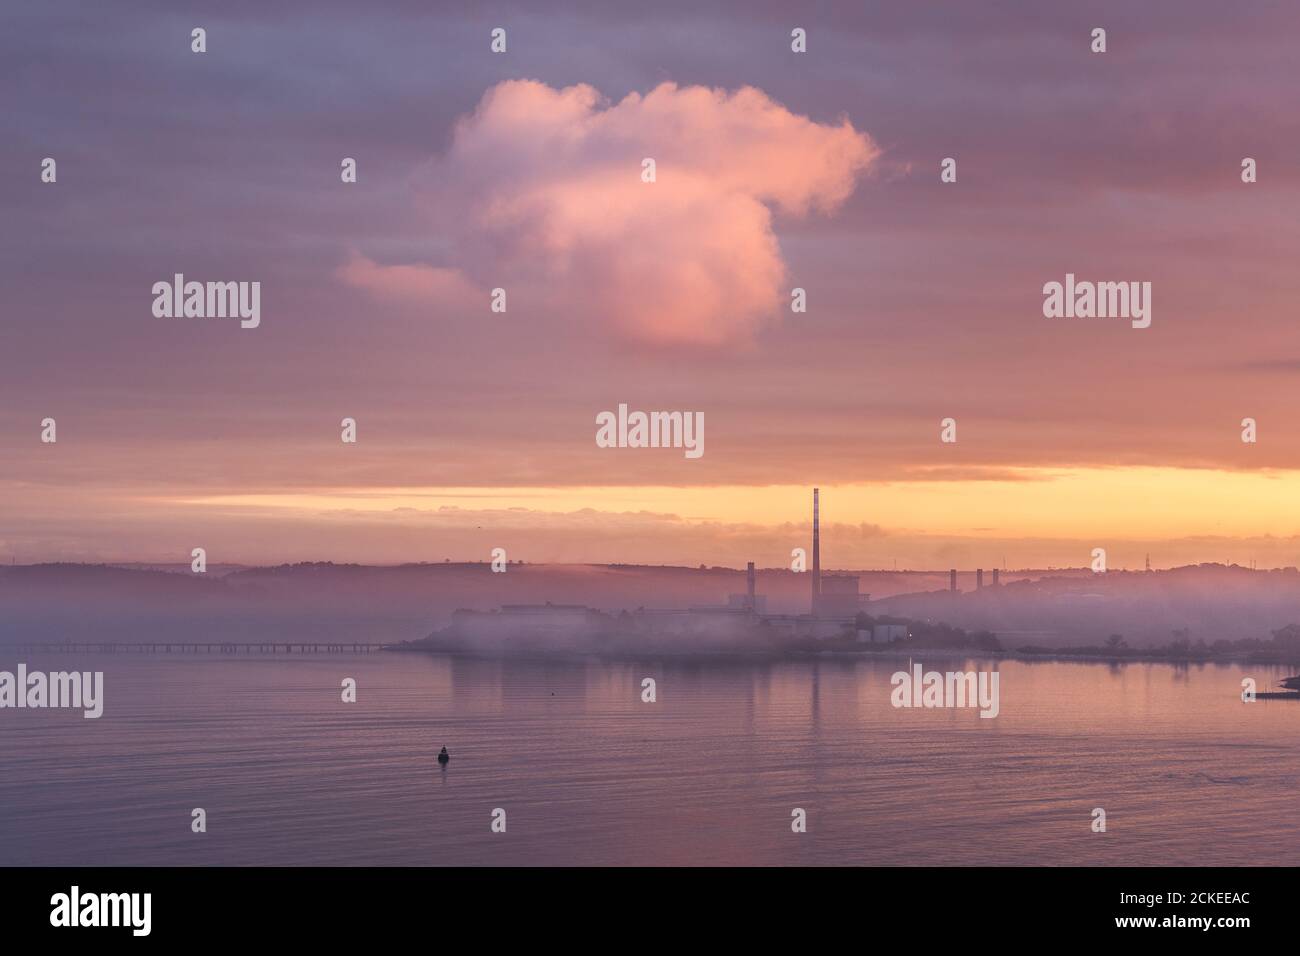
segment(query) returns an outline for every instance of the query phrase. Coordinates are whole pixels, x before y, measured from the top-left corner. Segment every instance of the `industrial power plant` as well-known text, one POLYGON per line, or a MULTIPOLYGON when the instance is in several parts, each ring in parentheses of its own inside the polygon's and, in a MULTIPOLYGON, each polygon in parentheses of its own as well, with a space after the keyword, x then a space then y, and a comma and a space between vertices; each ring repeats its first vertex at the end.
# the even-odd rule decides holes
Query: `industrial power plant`
MULTIPOLYGON (((732 649, 774 647, 843 638, 861 643, 888 643, 909 637, 906 623, 872 623, 865 613, 870 605, 870 594, 861 593, 859 575, 821 571, 820 488, 813 488, 809 607, 807 613, 769 613, 766 596, 758 593, 755 563, 747 562, 745 592, 727 595, 726 603, 662 609, 642 607, 615 614, 580 604, 505 604, 493 611, 457 610, 449 626, 431 635, 425 642, 442 648, 481 649, 497 646, 547 648, 570 646, 577 648, 666 645, 732 649)), ((957 591, 957 569, 949 571, 950 591, 957 591)), ((976 590, 984 588, 983 569, 976 570, 976 590)), ((998 585, 998 570, 992 570, 992 585, 998 585)), ((797 561, 791 571, 804 572, 802 564, 797 561)))

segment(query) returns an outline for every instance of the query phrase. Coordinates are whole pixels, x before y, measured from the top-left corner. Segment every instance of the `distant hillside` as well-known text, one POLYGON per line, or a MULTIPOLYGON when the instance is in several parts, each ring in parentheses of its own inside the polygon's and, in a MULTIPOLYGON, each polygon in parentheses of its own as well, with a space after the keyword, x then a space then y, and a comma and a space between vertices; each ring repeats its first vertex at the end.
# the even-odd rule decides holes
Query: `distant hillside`
MULTIPOLYGON (((507 573, 493 573, 488 563, 422 564, 382 567, 325 563, 311 563, 192 574, 187 565, 169 567, 50 564, 0 568, 0 643, 27 640, 127 640, 166 636, 174 640, 246 640, 299 637, 399 640, 418 637, 449 622, 452 612, 461 608, 487 610, 506 603, 578 603, 613 612, 639 607, 664 608, 720 603, 745 589, 745 571, 720 568, 511 564, 507 573)), ((783 569, 758 571, 758 591, 766 594, 772 611, 800 613, 808 609, 810 578, 783 569)), ((863 587, 896 594, 934 586, 940 577, 932 574, 880 572, 863 577, 863 587)))
MULTIPOLYGON (((637 607, 672 607, 724 602, 728 593, 745 590, 743 570, 655 567, 513 564, 506 573, 493 573, 488 564, 425 564, 385 567, 314 563, 192 574, 187 565, 166 570, 95 565, 51 564, 0 568, 0 643, 22 640, 134 640, 165 636, 172 640, 343 639, 400 640, 419 637, 448 622, 453 611, 462 608, 487 610, 505 603, 581 603, 612 611, 637 607)), ((760 572, 760 590, 770 591, 773 604, 795 611, 808 607, 808 579, 786 571, 760 572)), ((927 586, 928 580, 916 576, 896 586, 895 591, 927 586)))
MULTIPOLYGON (((507 573, 493 573, 488 564, 421 564, 387 567, 316 563, 192 573, 186 568, 53 564, 0 568, 0 643, 28 640, 169 640, 350 639, 393 641, 418 638, 446 625, 457 608, 488 610, 508 603, 581 603, 605 611, 718 604, 745 590, 745 571, 726 568, 511 564, 507 573)), ((1111 634, 1122 634, 1130 647, 1167 643, 1174 631, 1187 631, 1192 641, 1262 637, 1300 619, 1300 575, 1295 570, 1257 571, 1217 564, 1150 573, 1065 571, 1003 573, 1001 586, 974 592, 973 573, 959 575, 960 594, 947 593, 948 572, 859 572, 861 591, 872 593, 871 613, 943 622, 972 631, 993 630, 1009 648, 1025 644, 1056 646, 1104 642, 1111 634)), ((811 578, 783 569, 759 569, 757 586, 772 613, 807 613, 811 578)))
POLYGON ((1008 648, 1035 643, 1051 647, 1075 644, 1103 643, 1112 633, 1122 635, 1130 647, 1163 645, 1176 638, 1207 642, 1269 637, 1272 631, 1300 621, 1300 574, 1293 568, 1263 571, 1219 564, 1205 564, 1155 572, 1113 571, 1102 574, 1049 575, 958 594, 935 592, 897 595, 872 605, 874 612, 937 620, 970 630, 992 630, 1008 648))

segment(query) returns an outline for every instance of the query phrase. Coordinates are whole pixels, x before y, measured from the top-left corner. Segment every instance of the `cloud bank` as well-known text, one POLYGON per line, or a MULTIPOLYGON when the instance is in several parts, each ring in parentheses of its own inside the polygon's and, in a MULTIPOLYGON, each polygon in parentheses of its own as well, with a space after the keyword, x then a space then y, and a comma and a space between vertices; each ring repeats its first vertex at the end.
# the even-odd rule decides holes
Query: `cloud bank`
POLYGON ((380 297, 405 299, 423 290, 431 299, 444 287, 506 288, 511 309, 568 319, 627 341, 654 345, 723 346, 748 341, 759 328, 777 318, 789 295, 785 266, 773 227, 773 213, 794 218, 833 213, 852 193, 857 177, 879 157, 879 148, 845 119, 828 126, 794 114, 752 86, 732 92, 664 83, 643 96, 634 92, 613 105, 587 84, 557 89, 535 81, 507 81, 490 88, 473 113, 457 121, 450 150, 421 173, 417 188, 436 232, 448 250, 449 261, 433 266, 386 266, 354 259, 339 277, 380 297), (642 161, 655 159, 656 181, 642 182, 642 161))

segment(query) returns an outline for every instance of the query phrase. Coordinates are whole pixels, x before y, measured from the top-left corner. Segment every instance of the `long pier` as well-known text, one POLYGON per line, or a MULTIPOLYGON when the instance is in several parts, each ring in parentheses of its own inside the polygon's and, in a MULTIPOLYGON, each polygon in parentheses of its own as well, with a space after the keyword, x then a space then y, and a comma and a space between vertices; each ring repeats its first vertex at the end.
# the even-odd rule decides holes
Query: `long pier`
POLYGON ((222 654, 226 655, 255 654, 369 653, 382 650, 391 645, 382 643, 364 642, 164 642, 155 641, 135 642, 91 642, 71 641, 61 642, 21 643, 8 646, 20 653, 85 653, 222 654))

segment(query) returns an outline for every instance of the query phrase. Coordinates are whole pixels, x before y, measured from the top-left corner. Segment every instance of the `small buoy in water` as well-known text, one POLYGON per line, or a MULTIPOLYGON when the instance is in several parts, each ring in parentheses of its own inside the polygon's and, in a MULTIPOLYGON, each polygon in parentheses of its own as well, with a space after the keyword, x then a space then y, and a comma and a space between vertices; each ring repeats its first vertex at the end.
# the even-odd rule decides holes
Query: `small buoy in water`
POLYGON ((437 759, 439 763, 444 765, 448 763, 449 759, 449 755, 445 745, 438 755, 437 759))

